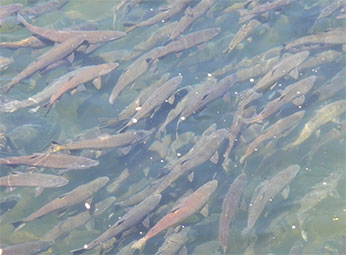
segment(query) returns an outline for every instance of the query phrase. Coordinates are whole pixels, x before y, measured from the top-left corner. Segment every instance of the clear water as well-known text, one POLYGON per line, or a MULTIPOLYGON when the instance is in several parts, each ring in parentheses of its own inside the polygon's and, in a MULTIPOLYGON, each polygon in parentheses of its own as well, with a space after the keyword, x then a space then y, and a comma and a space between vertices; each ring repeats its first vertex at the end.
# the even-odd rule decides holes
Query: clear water
MULTIPOLYGON (((239 15, 236 11, 225 14, 223 10, 231 5, 242 1, 219 0, 212 8, 193 23, 185 33, 216 27, 220 27, 220 34, 204 45, 185 50, 182 54, 170 54, 159 61, 155 73, 148 71, 136 80, 134 85, 125 89, 112 106, 108 102, 108 97, 119 76, 134 60, 123 61, 114 55, 119 51, 129 55, 137 45, 166 24, 181 19, 182 11, 167 22, 133 30, 121 39, 107 43, 91 54, 77 56, 72 66, 63 66, 43 74, 35 74, 16 85, 7 96, 13 99, 22 100, 42 90, 48 82, 79 66, 97 64, 105 62, 100 56, 106 56, 107 61, 119 62, 120 66, 112 74, 102 77, 102 89, 96 90, 91 83, 85 84, 86 90, 71 95, 66 93, 55 105, 47 117, 44 110, 33 111, 22 109, 12 113, 0 113, 0 123, 5 129, 5 135, 10 136, 17 127, 28 124, 40 126, 39 135, 26 137, 24 148, 17 148, 16 154, 26 154, 45 151, 53 140, 63 143, 71 141, 84 132, 97 126, 102 118, 114 117, 137 96, 139 92, 167 72, 174 76, 181 74, 184 78, 180 87, 198 84, 211 74, 232 63, 235 65, 245 58, 251 58, 271 48, 284 45, 309 33, 316 33, 345 26, 345 19, 335 18, 344 12, 343 6, 316 24, 313 32, 309 31, 320 11, 334 1, 298 1, 270 12, 268 16, 259 18, 262 23, 240 46, 227 55, 222 53, 242 25, 238 23, 239 15)), ((328 196, 309 211, 304 226, 309 238, 306 242, 302 240, 299 224, 296 216, 301 204, 301 199, 334 170, 340 169, 345 172, 345 134, 327 144, 315 153, 311 161, 307 162, 304 157, 315 144, 336 126, 336 122, 344 120, 344 115, 322 126, 319 136, 313 135, 302 144, 289 151, 280 151, 262 163, 264 156, 295 139, 303 128, 305 123, 324 105, 345 98, 345 88, 323 102, 312 100, 309 93, 303 107, 305 115, 290 135, 266 150, 263 146, 246 160, 245 166, 238 163, 248 144, 244 142, 237 142, 230 155, 232 162, 225 172, 222 166, 222 156, 216 165, 208 161, 195 169, 194 181, 188 182, 184 176, 163 197, 160 206, 167 205, 169 209, 177 199, 189 189, 194 190, 215 177, 220 183, 209 204, 209 216, 190 219, 182 224, 192 227, 186 245, 188 254, 222 254, 218 241, 218 223, 223 198, 234 178, 242 172, 247 174, 249 182, 244 193, 244 203, 248 206, 255 188, 264 180, 268 179, 291 164, 299 164, 302 168, 291 184, 288 198, 284 200, 279 194, 268 204, 256 223, 254 234, 257 238, 254 246, 255 254, 287 254, 296 241, 303 241, 304 249, 302 254, 346 254, 342 242, 346 229, 346 197, 345 174, 341 178, 336 188, 339 197, 328 196)), ((2 216, 0 226, 0 242, 2 247, 28 241, 38 240, 55 225, 68 216, 83 210, 83 205, 71 207, 60 219, 55 212, 29 223, 24 228, 12 233, 11 222, 27 216, 51 200, 71 190, 100 176, 107 176, 114 181, 127 166, 130 171, 130 176, 113 195, 120 200, 144 187, 149 178, 156 177, 159 169, 167 162, 167 158, 161 158, 158 153, 148 150, 149 145, 154 142, 154 137, 145 144, 137 146, 127 156, 120 156, 114 150, 98 159, 101 165, 85 170, 70 171, 64 175, 71 182, 62 188, 47 189, 36 199, 32 188, 17 188, 12 194, 20 194, 21 199, 15 207, 2 216)), ((123 8, 114 15, 114 6, 121 1, 104 0, 100 1, 74 0, 65 5, 62 9, 45 14, 30 22, 42 27, 61 28, 85 22, 97 22, 100 29, 114 29, 125 31, 123 23, 145 19, 153 15, 164 3, 158 0, 140 1, 126 15, 123 8)), ((230 128, 237 106, 239 93, 254 86, 250 79, 235 85, 230 91, 230 103, 221 98, 209 104, 203 111, 190 117, 180 125, 179 134, 189 131, 199 135, 214 122, 218 128, 230 128)), ((66 238, 57 240, 48 253, 53 254, 69 254, 70 250, 77 249, 97 237, 126 212, 123 208, 111 207, 96 219, 92 231, 82 227, 72 230, 66 238)), ((345 66, 345 54, 340 45, 311 50, 310 57, 328 49, 338 51, 340 55, 336 60, 302 71, 300 80, 313 74, 318 76, 312 91, 324 85, 345 66)), ((13 58, 13 62, 1 75, 1 85, 6 83, 36 58, 50 48, 40 49, 23 48, 14 50, 0 49, 1 56, 13 58)), ((248 239, 240 234, 247 224, 247 208, 243 208, 235 215, 230 229, 227 254, 243 254, 250 243, 248 239)), ((18 23, 13 15, 8 18, 0 30, 0 41, 16 41, 27 37, 32 34, 18 23)), ((161 125, 172 106, 165 104, 151 120, 141 122, 133 128, 149 129, 161 125)), ((116 254, 128 243, 138 239, 148 230, 139 224, 137 229, 116 243, 109 254, 116 254)), ((154 254, 163 242, 164 232, 149 241, 142 254, 154 254)), ((238 141, 249 141, 260 134, 263 127, 251 130, 241 129, 238 141)), ((286 105, 284 110, 269 119, 271 124, 298 110, 293 105, 286 105)), ((258 110, 270 100, 270 96, 281 87, 277 86, 272 91, 266 90, 260 100, 256 102, 258 110)), ((26 167, 11 168, 0 165, 1 177, 14 170, 26 171, 26 167)), ((1 5, 21 2, 25 6, 45 1, 11 1, 1 0, 1 5)), ((111 195, 103 188, 93 199, 99 201, 111 195)), ((176 152, 183 155, 194 145, 192 140, 176 152)), ((283 87, 296 82, 290 76, 279 80, 283 87)), ((175 138, 175 120, 167 128, 167 134, 175 138)), ((150 218, 150 226, 154 225, 165 213, 150 218)), ((220 80, 225 76, 237 71, 233 69, 216 79, 220 80)), ((1 187, 0 198, 7 196, 5 189, 1 187)), ((45 169, 45 173, 56 173, 55 169, 45 169)), ((220 156, 226 146, 225 142, 219 149, 220 156)), ((12 154, 1 151, 4 157, 12 154)), ((190 5, 194 7, 197 1, 191 1, 190 5)), ((116 128, 103 131, 116 132, 116 128)), ((93 249, 86 254, 96 254, 93 249)), ((254 77, 255 83, 262 77, 254 77)))

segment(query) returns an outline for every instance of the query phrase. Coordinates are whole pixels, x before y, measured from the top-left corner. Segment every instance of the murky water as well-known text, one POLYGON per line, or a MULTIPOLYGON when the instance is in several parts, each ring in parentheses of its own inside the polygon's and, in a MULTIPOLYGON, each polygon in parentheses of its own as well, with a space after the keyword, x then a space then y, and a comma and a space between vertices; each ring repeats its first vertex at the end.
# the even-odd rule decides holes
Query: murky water
MULTIPOLYGON (((96 159, 100 165, 88 169, 68 171, 62 175, 70 181, 66 186, 45 189, 39 197, 35 197, 34 188, 20 187, 8 194, 4 186, 0 190, 0 201, 11 195, 18 195, 19 201, 14 205, 3 203, 9 210, 0 217, 0 246, 4 248, 16 244, 40 240, 57 224, 86 210, 83 202, 69 207, 63 212, 53 212, 27 223, 24 227, 14 232, 11 223, 26 217, 54 199, 101 176, 108 176, 111 183, 125 174, 123 170, 128 169, 128 177, 110 193, 107 185, 86 201, 93 205, 111 196, 120 201, 142 190, 161 174, 164 166, 175 161, 191 149, 201 134, 214 122, 218 129, 226 129, 230 132, 232 124, 240 117, 240 123, 260 113, 268 103, 285 94, 285 88, 312 75, 316 76, 312 88, 297 101, 291 100, 271 115, 253 123, 239 125, 233 148, 226 154, 229 143, 227 137, 218 149, 218 158, 198 165, 192 169, 194 176, 188 180, 186 174, 164 191, 159 205, 149 216, 149 228, 138 223, 108 248, 86 251, 86 254, 121 254, 132 254, 133 250, 124 251, 124 247, 139 239, 168 212, 186 191, 194 191, 212 179, 218 180, 218 186, 208 203, 208 214, 203 216, 199 213, 184 220, 181 225, 189 228, 185 248, 174 254, 223 254, 218 240, 219 222, 224 196, 235 178, 242 173, 246 173, 248 182, 229 229, 227 254, 345 254, 346 212, 345 157, 345 113, 341 110, 331 117, 322 110, 325 106, 345 99, 345 42, 337 38, 334 43, 308 42, 289 49, 288 44, 307 35, 321 36, 327 31, 345 31, 345 2, 328 0, 287 1, 291 3, 275 7, 274 4, 286 1, 239 1, 217 0, 181 34, 183 35, 209 28, 219 28, 219 34, 204 43, 168 54, 158 59, 147 59, 150 68, 127 86, 115 100, 113 105, 108 102, 112 90, 121 75, 141 56, 154 48, 169 45, 168 35, 139 51, 138 45, 186 15, 201 1, 187 1, 183 8, 169 19, 162 18, 157 24, 135 28, 120 39, 105 43, 90 53, 77 52, 72 63, 66 64, 47 72, 37 72, 15 85, 7 95, 0 95, 0 110, 10 100, 23 100, 41 91, 53 80, 81 67, 115 61, 121 65, 113 71, 101 77, 101 89, 88 82, 72 93, 66 93, 56 101, 47 115, 44 106, 47 100, 36 106, 19 109, 13 112, 0 112, 0 158, 50 151, 53 143, 65 144, 78 140, 115 135, 130 119, 105 128, 99 127, 106 119, 114 118, 144 90, 160 79, 164 74, 169 73, 171 78, 181 74, 183 79, 173 102, 166 100, 143 120, 138 121, 128 130, 155 130, 148 139, 127 149, 77 150, 70 153, 96 159), (157 132, 169 113, 177 107, 191 89, 215 78, 218 82, 232 74, 237 74, 240 80, 205 106, 181 122, 177 130, 177 118, 168 124, 164 133, 157 132), (248 222, 248 214, 252 197, 260 193, 257 187, 271 180, 278 173, 293 164, 299 164, 300 170, 290 183, 288 195, 284 198, 280 194, 284 187, 271 197, 248 235, 241 235, 248 222), (298 111, 305 111, 304 117, 289 129, 272 136, 257 145, 249 156, 241 159, 253 141, 265 133, 268 127, 298 111), (269 72, 280 66, 287 56, 309 50, 309 56, 300 63, 295 63, 291 69, 264 89, 257 89, 256 84, 269 72), (238 31, 249 22, 237 23, 252 10, 258 10, 250 19, 258 19, 258 25, 227 54, 225 52, 238 31), (307 138, 288 149, 297 139, 306 125, 315 118, 322 119, 307 138), (260 96, 239 111, 246 93, 259 92, 260 96), (335 186, 329 189, 329 178, 336 171, 341 171, 342 175, 335 186), (309 209, 304 210, 316 190, 326 190, 309 209), (305 69, 300 67, 323 52, 322 62, 315 61, 305 69), (257 64, 265 66, 259 74, 249 68, 257 64), (302 246, 301 253, 289 253, 294 245, 302 246), (276 47, 280 50, 261 58, 261 54, 276 47), (333 135, 337 136, 326 143, 322 142, 333 135), (260 12, 260 5, 267 7, 267 11, 260 12), (321 147, 314 152, 314 147, 321 143, 321 147), (327 13, 324 18, 320 13, 327 13)), ((87 22, 96 22, 99 30, 128 31, 130 22, 136 24, 157 14, 169 3, 173 5, 175 1, 144 0, 140 1, 110 1, 71 0, 61 8, 34 18, 22 15, 32 25, 58 30, 87 22)), ((70 230, 63 236, 58 238, 45 254, 68 254, 95 239, 126 213, 126 209, 113 204, 100 215, 92 215, 89 222, 70 230)), ((10 49, 0 47, 0 56, 13 59, 6 68, 1 68, 1 88, 34 60, 53 47, 48 39, 46 47, 35 49, 31 47, 10 49)), ((16 14, 6 18, 0 30, 0 42, 13 42, 32 36, 31 32, 17 21, 16 14)), ((56 174, 58 169, 0 165, 1 177, 16 171, 33 171, 56 174)), ((155 254, 165 239, 165 233, 161 233, 148 241, 142 254, 155 254)), ((37 5, 47 1, 18 1, 2 0, 1 5, 20 3, 26 6, 37 5)), ((282 66, 287 68, 294 60, 282 66)), ((179 230, 171 227, 170 232, 179 230)))

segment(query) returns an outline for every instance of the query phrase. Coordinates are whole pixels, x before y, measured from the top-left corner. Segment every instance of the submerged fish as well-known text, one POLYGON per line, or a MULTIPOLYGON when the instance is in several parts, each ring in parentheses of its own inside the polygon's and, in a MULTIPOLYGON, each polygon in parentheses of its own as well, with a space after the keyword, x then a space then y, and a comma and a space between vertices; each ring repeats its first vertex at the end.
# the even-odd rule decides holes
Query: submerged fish
POLYGON ((303 129, 300 133, 297 139, 291 143, 283 147, 284 150, 288 150, 302 143, 307 139, 318 129, 323 125, 328 122, 332 120, 341 114, 346 111, 346 100, 339 100, 324 106, 322 108, 315 112, 314 116, 305 124, 303 129))
POLYGON ((248 220, 247 227, 242 231, 242 235, 247 235, 251 231, 255 224, 257 220, 262 213, 269 200, 273 198, 286 187, 287 187, 294 178, 300 169, 300 165, 292 165, 287 168, 279 172, 270 179, 263 182, 257 186, 254 192, 249 206, 248 213, 248 220))
POLYGON ((301 233, 302 238, 307 242, 307 234, 303 227, 305 220, 308 216, 308 212, 312 209, 319 203, 322 201, 329 195, 336 197, 340 197, 335 189, 340 179, 344 173, 340 170, 334 171, 321 182, 313 186, 311 191, 304 195, 300 202, 301 202, 301 206, 297 213, 297 217, 300 225, 301 233))
POLYGON ((222 209, 219 222, 219 241, 225 255, 227 250, 228 234, 229 230, 231 221, 237 210, 240 204, 243 192, 247 184, 247 178, 245 174, 241 174, 234 180, 227 192, 223 201, 222 205, 222 209))
POLYGON ((26 165, 38 167, 56 168, 63 169, 86 169, 95 166, 99 165, 99 162, 88 158, 77 156, 68 155, 62 154, 54 154, 36 153, 31 155, 14 157, 0 158, 0 164, 11 165, 26 165))
POLYGON ((6 93, 15 85, 24 79, 32 75, 36 72, 43 69, 52 64, 66 57, 72 53, 76 48, 84 42, 85 38, 82 34, 68 39, 62 43, 57 45, 39 57, 33 62, 26 67, 22 72, 17 75, 8 83, 2 88, 2 92, 6 93))
POLYGON ((178 224, 190 216, 202 209, 205 204, 209 199, 217 187, 218 183, 216 180, 210 181, 202 186, 190 195, 177 205, 173 207, 171 211, 165 216, 160 220, 149 230, 145 236, 131 246, 134 249, 143 249, 147 241, 151 238, 157 235, 168 228, 177 224, 178 224))
POLYGON ((100 189, 108 183, 109 179, 108 177, 100 177, 86 184, 81 185, 69 192, 64 194, 57 198, 49 202, 35 212, 23 219, 12 223, 16 230, 17 229, 22 226, 26 223, 58 210, 62 210, 84 201, 91 197, 100 189))
POLYGON ((23 243, 14 245, 4 248, 0 248, 0 254, 5 255, 20 255, 18 254, 27 255, 32 255, 39 254, 47 249, 54 244, 54 241, 48 240, 50 241, 43 240, 39 240, 41 241, 36 241, 23 243))
POLYGON ((135 206, 130 210, 123 216, 113 225, 109 228, 102 234, 98 237, 89 243, 85 244, 83 248, 72 251, 73 254, 81 254, 86 251, 93 249, 98 246, 115 236, 116 236, 129 229, 141 221, 156 207, 157 207, 161 199, 161 194, 155 194, 148 197, 139 204, 135 206))

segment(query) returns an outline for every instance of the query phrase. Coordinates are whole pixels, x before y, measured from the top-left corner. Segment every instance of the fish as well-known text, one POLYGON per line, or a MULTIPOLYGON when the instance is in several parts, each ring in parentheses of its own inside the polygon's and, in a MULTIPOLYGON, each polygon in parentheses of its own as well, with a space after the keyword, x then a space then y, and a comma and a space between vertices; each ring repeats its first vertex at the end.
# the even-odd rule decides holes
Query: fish
POLYGON ((104 63, 104 64, 85 66, 74 71, 70 74, 65 74, 70 78, 60 86, 51 96, 49 102, 46 106, 47 112, 48 112, 50 108, 54 103, 57 100, 64 94, 68 91, 73 89, 84 83, 92 80, 96 84, 100 82, 101 76, 108 74, 120 65, 117 63, 104 63))
POLYGON ((221 80, 214 86, 212 86, 205 91, 202 91, 205 93, 198 94, 196 100, 189 102, 190 104, 187 105, 180 114, 179 117, 177 124, 177 129, 181 122, 185 120, 190 116, 194 114, 205 107, 211 102, 225 95, 229 90, 231 88, 238 82, 238 78, 236 74, 232 74, 225 77, 221 80))
POLYGON ((215 0, 202 0, 196 4, 193 8, 187 7, 185 10, 185 15, 182 17, 180 19, 174 27, 174 28, 171 33, 169 39, 173 40, 183 33, 190 25, 207 11, 208 11, 215 2, 215 0))
POLYGON ((104 211, 112 205, 115 200, 115 197, 111 196, 99 202, 94 205, 94 209, 93 211, 88 209, 84 211, 70 217, 62 221, 61 221, 42 237, 43 240, 51 240, 55 241, 59 238, 64 236, 70 234, 73 229, 80 227, 84 225, 90 221, 94 217, 100 216, 104 211))
POLYGON ((53 151, 55 152, 63 150, 70 150, 93 149, 102 149, 111 148, 122 147, 134 144, 139 142, 143 140, 153 133, 147 130, 136 130, 134 131, 130 131, 114 135, 104 136, 99 137, 94 139, 88 139, 80 141, 75 142, 70 144, 61 145, 57 144, 54 146, 53 151))
POLYGON ((0 8, 0 27, 1 27, 3 22, 6 17, 11 15, 15 13, 24 6, 21 4, 10 4, 8 5, 1 5, 0 8))
POLYGON ((311 161, 315 153, 321 148, 330 142, 339 138, 342 139, 346 132, 346 120, 343 120, 341 123, 334 128, 333 128, 327 133, 320 138, 318 142, 314 143, 312 147, 309 150, 307 154, 304 158, 308 158, 309 161, 311 161))
POLYGON ((0 165, 4 164, 5 165, 27 165, 37 167, 42 167, 64 169, 86 169, 95 166, 99 165, 99 162, 88 158, 77 156, 68 155, 62 154, 53 154, 39 153, 35 153, 31 155, 12 157, 0 158, 0 165))
POLYGON ((88 30, 84 31, 80 30, 65 29, 63 30, 43 28, 35 26, 29 23, 19 14, 17 16, 19 22, 21 23, 29 30, 34 34, 49 40, 53 42, 60 43, 72 37, 79 36, 84 36, 86 41, 90 44, 102 43, 114 40, 119 39, 125 36, 126 34, 125 32, 109 30, 88 30))
POLYGON ((275 66, 268 72, 258 81, 254 87, 255 91, 262 91, 272 85, 278 80, 288 74, 295 68, 298 66, 309 56, 310 52, 308 51, 303 51, 292 55, 284 56, 281 58, 279 63, 275 66))
POLYGON ((248 23, 244 24, 235 35, 232 40, 229 44, 227 48, 224 52, 226 54, 228 54, 232 52, 237 46, 240 43, 244 40, 262 23, 255 19, 251 19, 248 23))
POLYGON ((164 242, 155 254, 156 255, 175 254, 180 254, 178 253, 188 241, 189 240, 188 235, 188 233, 191 228, 192 227, 184 227, 179 230, 179 232, 175 232, 166 237, 164 242))
POLYGON ((149 230, 145 236, 132 245, 132 249, 143 249, 148 240, 170 227, 180 223, 197 212, 202 209, 216 189, 218 184, 217 180, 213 180, 206 183, 191 194, 178 204, 173 207, 170 212, 166 215, 160 220, 149 230))
POLYGON ((33 173, 28 173, 16 172, 6 176, 0 177, 0 186, 13 187, 38 187, 42 188, 61 187, 67 184, 68 184, 69 180, 66 178, 62 176, 58 176, 49 174, 33 173))
POLYGON ((79 70, 75 70, 68 73, 52 81, 41 91, 34 95, 30 96, 26 99, 22 100, 18 100, 7 98, 6 102, 0 104, 0 112, 14 112, 22 108, 37 107, 35 106, 47 105, 47 102, 58 89, 60 87, 74 77, 78 71, 79 70))
POLYGON ((109 103, 112 104, 114 103, 115 99, 122 91, 125 87, 131 84, 139 77, 149 69, 149 68, 153 63, 154 62, 150 60, 156 57, 157 53, 157 48, 155 48, 150 51, 137 58, 132 64, 123 71, 113 88, 110 95, 109 99, 109 103))
POLYGON ((167 81, 161 86, 154 91, 152 93, 143 103, 142 105, 138 106, 137 111, 131 119, 124 127, 120 129, 120 132, 124 130, 132 125, 136 123, 141 119, 143 118, 156 109, 166 101, 168 101, 170 97, 174 94, 182 81, 183 77, 181 76, 175 76, 167 81))
POLYGON ((71 191, 60 196, 52 200, 30 215, 18 221, 10 223, 14 226, 15 230, 17 230, 23 226, 28 222, 32 221, 36 219, 58 210, 63 210, 72 206, 80 203, 88 199, 93 196, 96 192, 106 185, 109 180, 109 177, 100 177, 90 182, 77 187, 71 191))
POLYGON ((127 32, 134 30, 134 29, 139 27, 148 26, 168 20, 170 18, 184 9, 191 0, 179 0, 172 2, 167 6, 163 8, 161 8, 160 12, 154 16, 146 20, 140 22, 136 24, 130 23, 124 23, 124 26, 128 27, 126 29, 127 32))
POLYGON ((190 48, 196 46, 200 44, 208 41, 216 36, 220 32, 220 28, 213 28, 211 29, 206 29, 187 34, 188 35, 180 36, 178 39, 171 42, 164 46, 157 47, 147 52, 138 58, 127 68, 124 71, 120 76, 111 93, 109 99, 109 103, 112 104, 114 103, 116 97, 119 96, 123 89, 127 86, 131 84, 139 77, 143 74, 155 63, 161 58, 169 54, 179 52, 190 48))
POLYGON ((292 3, 298 1, 296 0, 275 0, 277 1, 269 2, 265 2, 262 4, 256 4, 253 8, 252 10, 244 10, 242 9, 238 10, 238 11, 240 15, 239 23, 243 23, 258 15, 262 14, 269 11, 275 10, 283 6, 288 5, 292 3))
POLYGON ((334 119, 341 114, 346 111, 346 100, 339 100, 332 103, 326 105, 320 109, 316 111, 312 118, 304 125, 303 129, 299 134, 295 141, 292 142, 284 146, 283 145, 283 150, 289 150, 299 145, 309 138, 313 133, 323 125, 328 122, 334 119))
POLYGON ((239 161, 242 165, 243 164, 246 158, 252 154, 261 143, 269 139, 277 139, 281 137, 282 135, 286 135, 286 132, 293 129, 294 127, 298 125, 299 121, 304 117, 305 111, 300 111, 281 119, 265 129, 262 133, 258 135, 258 137, 249 144, 243 156, 242 156, 239 161))
MULTIPOLYGON (((46 47, 51 44, 52 44, 52 42, 46 39, 37 37, 35 36, 31 36, 29 37, 18 41, 4 42, 0 42, 0 48, 14 49, 23 48, 35 48, 33 49, 46 47)), ((67 28, 67 29, 76 30, 89 30, 96 29, 98 28, 98 24, 94 22, 88 22, 86 23, 82 23, 78 25, 67 28)))
POLYGON ((38 254, 46 250, 54 244, 54 241, 48 240, 50 241, 44 240, 38 240, 40 241, 27 242, 19 244, 17 244, 4 248, 0 248, 0 254, 5 255, 20 255, 18 254, 33 255, 38 254))
POLYGON ((113 237, 118 235, 129 229, 134 226, 140 222, 146 217, 147 217, 152 210, 157 207, 160 202, 161 198, 161 194, 155 194, 148 197, 141 202, 130 210, 123 216, 114 224, 110 227, 102 234, 98 237, 89 243, 84 245, 83 248, 71 251, 74 254, 81 254, 88 250, 94 249, 96 247, 107 241, 113 237))
POLYGON ((155 193, 158 194, 162 192, 181 176, 186 173, 187 173, 192 169, 202 164, 208 160, 214 155, 217 155, 216 152, 223 141, 227 132, 226 129, 219 129, 202 138, 184 157, 184 161, 180 159, 171 166, 165 168, 166 170, 170 170, 168 174, 164 176, 160 183, 160 184, 155 193))
POLYGON ((251 231, 260 215, 261 215, 267 203, 292 182, 292 181, 301 168, 299 165, 291 165, 285 169, 280 171, 270 179, 265 181, 258 185, 253 193, 251 201, 249 205, 248 214, 248 220, 247 227, 242 231, 242 235, 245 236, 251 231))
POLYGON ((174 21, 166 24, 158 29, 155 29, 153 33, 144 41, 138 43, 134 48, 135 50, 144 51, 152 49, 152 48, 161 44, 168 41, 172 32, 178 23, 178 21, 174 21))
POLYGON ((26 67, 22 72, 17 75, 8 83, 2 88, 1 87, 2 92, 6 94, 12 87, 24 79, 29 77, 38 71, 43 69, 59 60, 63 59, 69 55, 80 45, 85 41, 85 37, 83 35, 79 35, 71 38, 58 45, 57 45, 39 57, 26 67))
POLYGON ((308 216, 308 212, 314 208, 318 204, 330 195, 334 197, 340 197, 335 189, 339 181, 343 174, 343 170, 335 170, 328 175, 330 176, 325 177, 323 181, 313 186, 310 192, 306 193, 300 201, 301 205, 297 213, 297 216, 301 231, 301 235, 304 241, 308 240, 306 232, 303 227, 305 220, 308 216))
POLYGON ((101 126, 102 127, 110 126, 127 119, 134 115, 136 112, 136 108, 143 104, 151 95, 154 91, 165 83, 169 78, 170 74, 166 73, 157 81, 152 84, 141 91, 135 99, 127 106, 125 108, 117 117, 109 119, 102 121, 101 126))
POLYGON ((210 87, 215 85, 217 81, 214 79, 208 79, 199 84, 198 84, 194 86, 190 89, 191 88, 187 88, 188 92, 182 100, 177 103, 176 107, 169 112, 166 118, 164 123, 160 126, 158 134, 159 133, 164 133, 165 131, 166 126, 170 123, 181 114, 184 109, 190 104, 193 104, 196 100, 200 100, 201 94, 204 95, 204 91, 207 91, 210 87))
POLYGON ((294 100, 298 98, 303 96, 311 90, 316 80, 316 76, 312 75, 288 86, 284 90, 280 91, 279 90, 280 96, 266 104, 260 113, 248 119, 242 119, 246 124, 250 124, 258 122, 262 122, 265 119, 273 115, 281 110, 284 105, 290 102, 294 102, 294 100))
POLYGON ((313 96, 317 96, 319 102, 323 102, 327 99, 333 96, 338 92, 345 88, 346 86, 346 67, 344 67, 331 79, 329 80, 318 88, 313 92, 313 96))
POLYGON ((49 0, 49 1, 42 3, 36 5, 32 7, 29 7, 21 8, 18 13, 21 15, 28 15, 31 19, 36 18, 46 13, 56 10, 60 9, 70 1, 68 0, 49 0))
MULTIPOLYGON (((5 213, 9 211, 13 208, 14 208, 21 198, 21 196, 17 194, 16 195, 12 195, 4 196, 0 198, 0 216, 4 215, 5 213)), ((0 218, 0 223, 1 221, 1 216, 0 218)))
POLYGON ((308 44, 308 45, 315 44, 327 44, 336 45, 341 44, 341 45, 346 43, 346 39, 344 35, 346 31, 332 30, 331 31, 323 32, 305 36, 297 39, 285 45, 285 49, 298 48, 296 47, 302 46, 308 44))
POLYGON ((227 250, 228 235, 230 224, 236 212, 239 207, 243 192, 247 184, 247 179, 246 174, 243 173, 236 177, 232 184, 230 186, 226 194, 222 204, 222 210, 220 215, 219 226, 219 233, 218 237, 219 241, 225 255, 227 250))

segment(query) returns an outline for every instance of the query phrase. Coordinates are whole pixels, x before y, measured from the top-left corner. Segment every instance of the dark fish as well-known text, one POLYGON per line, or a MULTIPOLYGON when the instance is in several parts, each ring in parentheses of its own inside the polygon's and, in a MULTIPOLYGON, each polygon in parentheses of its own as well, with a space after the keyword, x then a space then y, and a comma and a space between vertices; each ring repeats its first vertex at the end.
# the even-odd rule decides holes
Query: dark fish
POLYGON ((32 75, 36 72, 43 69, 59 60, 63 59, 69 55, 80 45, 84 42, 85 38, 83 35, 81 35, 70 38, 62 43, 54 47, 39 57, 33 62, 26 67, 23 71, 16 76, 7 84, 2 89, 3 92, 6 93, 16 84, 28 77, 32 75))
POLYGON ((11 210, 14 206, 15 207, 18 202, 21 198, 19 195, 11 195, 4 197, 0 198, 0 216, 11 210))

